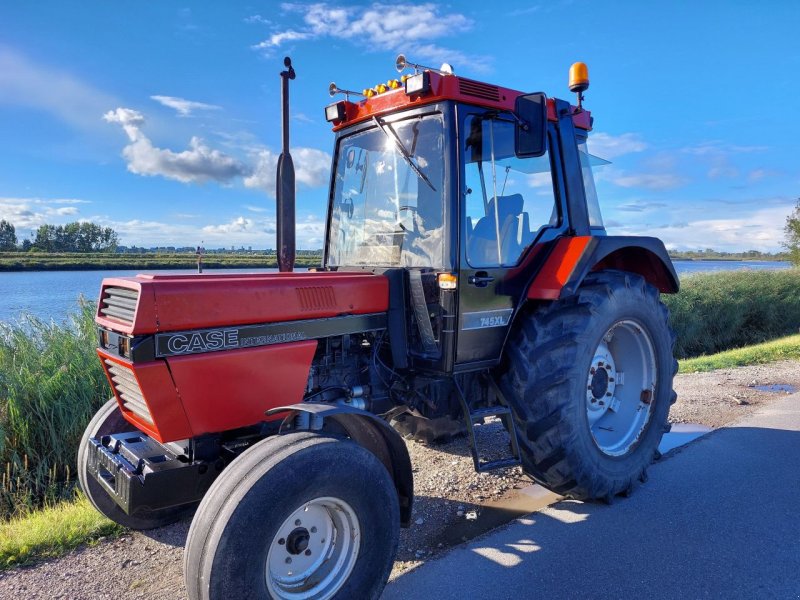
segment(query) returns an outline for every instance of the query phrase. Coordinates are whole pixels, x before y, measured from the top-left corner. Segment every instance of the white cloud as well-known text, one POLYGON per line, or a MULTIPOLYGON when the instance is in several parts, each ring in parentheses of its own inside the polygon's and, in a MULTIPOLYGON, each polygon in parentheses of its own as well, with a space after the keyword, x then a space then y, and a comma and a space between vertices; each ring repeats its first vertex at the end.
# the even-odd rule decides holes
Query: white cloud
POLYGON ((62 224, 68 221, 63 217, 76 217, 80 212, 77 205, 90 203, 89 201, 77 199, 64 199, 60 198, 50 199, 33 197, 29 198, 7 197, 0 197, 0 220, 5 220, 13 224, 17 229, 18 238, 22 229, 35 229, 44 224, 62 224))
POLYGON ((640 201, 632 201, 614 207, 618 210, 629 212, 642 212, 657 209, 664 208, 668 206, 667 204, 659 202, 640 201))
POLYGON ((288 41, 302 40, 311 38, 313 34, 306 32, 306 33, 289 30, 281 32, 272 35, 267 39, 257 44, 253 45, 253 49, 263 49, 276 48, 288 41))
MULTIPOLYGON (((327 184, 330 176, 331 155, 326 152, 317 149, 301 147, 291 149, 295 172, 296 183, 312 187, 319 187, 327 184)), ((264 189, 271 197, 275 195, 276 173, 278 154, 268 149, 263 149, 257 154, 256 163, 251 175, 244 178, 245 187, 264 189)))
POLYGON ((150 98, 166 107, 174 109, 180 117, 186 117, 191 116, 194 111, 222 110, 220 106, 185 99, 177 97, 158 95, 152 95, 150 98))
POLYGON ((720 165, 713 167, 708 171, 707 176, 711 179, 727 179, 736 178, 740 175, 739 170, 732 166, 725 164, 720 164, 720 165))
POLYGON ((122 153, 128 164, 128 170, 133 173, 149 176, 161 176, 186 183, 201 183, 213 180, 222 183, 227 183, 236 177, 248 174, 250 170, 237 159, 209 147, 198 137, 191 138, 188 149, 180 152, 155 147, 141 129, 145 121, 142 114, 134 110, 126 108, 119 108, 106 113, 103 117, 107 122, 121 125, 131 143, 124 148, 122 153))
POLYGON ((626 188, 640 188, 654 190, 664 190, 679 187, 687 183, 686 178, 670 173, 631 173, 609 169, 605 169, 604 172, 598 172, 596 179, 599 181, 608 181, 618 186, 626 188))
POLYGON ((488 59, 484 57, 475 57, 433 44, 433 40, 466 32, 472 28, 473 21, 461 13, 447 12, 437 3, 409 4, 374 4, 367 6, 333 6, 326 3, 315 3, 309 5, 283 4, 282 8, 288 12, 300 14, 304 27, 277 31, 252 48, 270 52, 288 42, 328 37, 353 42, 373 50, 405 50, 417 61, 447 62, 469 66, 476 70, 488 69, 488 59))
POLYGON ((69 72, 40 65, 30 60, 26 57, 8 48, 0 46, 0 105, 10 105, 43 111, 53 115, 76 129, 85 130, 95 130, 102 126, 98 118, 107 107, 116 103, 113 97, 85 83, 69 72))
POLYGON ((682 148, 681 152, 697 156, 717 156, 731 154, 741 154, 760 153, 771 149, 767 146, 757 145, 741 145, 731 144, 718 140, 713 140, 682 148))
POLYGON ((271 25, 272 23, 271 21, 258 14, 257 14, 246 17, 243 21, 248 24, 256 24, 271 25))
POLYGON ((640 135, 635 133, 626 133, 616 136, 601 132, 590 134, 588 144, 590 153, 599 157, 610 160, 623 155, 632 153, 641 152, 648 148, 648 145, 642 140, 640 135))
MULTIPOLYGON (((195 246, 201 243, 207 248, 239 246, 258 248, 275 248, 275 220, 273 215, 263 217, 253 218, 238 216, 225 222, 202 225, 182 223, 173 221, 169 223, 137 219, 125 221, 114 220, 106 216, 93 216, 88 220, 112 228, 120 235, 121 244, 129 246, 195 246)), ((301 249, 315 249, 323 247, 325 221, 316 215, 298 214, 296 227, 297 247, 301 249)))
MULTIPOLYGON (((713 215, 714 209, 705 204, 696 212, 712 216, 693 220, 680 219, 673 223, 659 226, 648 223, 617 223, 614 228, 607 222, 609 233, 616 235, 654 235, 654 229, 669 249, 688 249, 711 248, 728 251, 739 251, 752 249, 768 252, 780 251, 783 238, 783 224, 793 205, 784 201, 766 199, 755 202, 749 202, 737 209, 727 205, 724 209, 725 217, 713 215), (753 205, 762 206, 766 204, 776 204, 765 208, 752 209, 753 205)), ((688 211, 676 208, 675 215, 683 217, 688 211)))
POLYGON ((216 225, 208 225, 203 227, 203 232, 209 234, 228 234, 252 231, 254 224, 253 220, 241 216, 227 223, 216 225))

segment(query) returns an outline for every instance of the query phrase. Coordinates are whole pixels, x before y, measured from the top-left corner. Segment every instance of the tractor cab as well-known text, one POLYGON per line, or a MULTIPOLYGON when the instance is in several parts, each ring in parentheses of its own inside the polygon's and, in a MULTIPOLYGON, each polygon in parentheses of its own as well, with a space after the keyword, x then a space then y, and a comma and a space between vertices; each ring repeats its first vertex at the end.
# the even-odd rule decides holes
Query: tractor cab
POLYGON ((366 270, 385 274, 390 278, 395 326, 391 329, 394 364, 447 373, 494 366, 499 360, 513 313, 530 286, 545 253, 539 252, 565 235, 604 234, 586 147, 586 137, 592 121, 588 112, 567 103, 458 77, 445 65, 440 71, 409 63, 400 55, 398 69, 415 68, 415 73, 363 91, 364 100, 352 103, 350 96, 356 94, 331 84, 331 94, 344 93, 347 99, 327 106, 326 114, 336 133, 324 268, 341 271, 366 270), (407 347, 407 358, 395 349, 407 347), (564 172, 583 176, 565 177, 564 172), (400 335, 406 344, 396 343, 400 335))

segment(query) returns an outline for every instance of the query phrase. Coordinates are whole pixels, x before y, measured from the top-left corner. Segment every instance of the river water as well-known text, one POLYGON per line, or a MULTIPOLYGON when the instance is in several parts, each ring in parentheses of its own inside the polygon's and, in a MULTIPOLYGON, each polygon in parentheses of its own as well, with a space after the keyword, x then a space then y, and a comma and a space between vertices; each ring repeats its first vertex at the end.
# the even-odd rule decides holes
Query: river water
MULTIPOLYGON (((0 321, 16 321, 24 314, 29 314, 45 320, 54 319, 61 322, 76 307, 79 295, 92 300, 97 300, 102 279, 111 276, 132 276, 142 271, 130 270, 109 270, 107 271, 66 271, 0 272, 0 321)), ((675 261, 674 264, 680 276, 694 273, 727 270, 758 269, 784 269, 789 267, 789 263, 764 261, 675 261)), ((274 272, 275 269, 226 269, 222 270, 207 270, 206 274, 213 273, 274 272)), ((191 274, 193 270, 153 271, 159 273, 182 273, 191 274)))

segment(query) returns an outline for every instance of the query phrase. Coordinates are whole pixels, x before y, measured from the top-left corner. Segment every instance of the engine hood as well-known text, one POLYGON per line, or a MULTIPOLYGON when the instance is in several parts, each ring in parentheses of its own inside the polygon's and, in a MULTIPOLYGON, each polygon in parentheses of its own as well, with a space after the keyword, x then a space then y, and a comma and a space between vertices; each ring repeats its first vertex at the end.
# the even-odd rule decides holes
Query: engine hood
POLYGON ((305 272, 259 274, 145 275, 121 278, 108 278, 103 281, 95 320, 98 325, 127 335, 138 335, 226 326, 268 323, 384 312, 388 309, 389 285, 386 277, 369 273, 305 272))

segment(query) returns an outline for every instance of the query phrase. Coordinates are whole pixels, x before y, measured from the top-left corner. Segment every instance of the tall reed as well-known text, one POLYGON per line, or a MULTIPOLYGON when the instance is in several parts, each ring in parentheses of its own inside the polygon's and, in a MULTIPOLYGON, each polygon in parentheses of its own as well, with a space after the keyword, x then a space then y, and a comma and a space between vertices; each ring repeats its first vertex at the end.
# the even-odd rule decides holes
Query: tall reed
POLYGON ((94 305, 83 300, 65 323, 47 322, 28 316, 14 324, 0 324, 0 518, 8 517, 72 494, 77 446, 87 423, 110 394, 106 380, 95 352, 96 334, 93 321, 94 305))
POLYGON ((663 297, 671 312, 671 323, 677 334, 676 356, 680 358, 700 356, 762 342, 798 332, 800 325, 800 268, 776 271, 734 271, 692 275, 681 279, 681 291, 676 295, 663 297))

